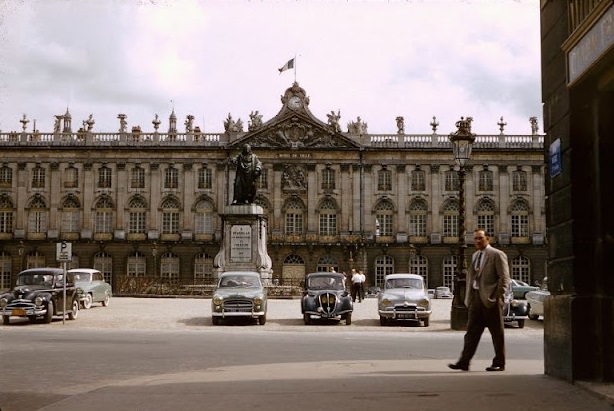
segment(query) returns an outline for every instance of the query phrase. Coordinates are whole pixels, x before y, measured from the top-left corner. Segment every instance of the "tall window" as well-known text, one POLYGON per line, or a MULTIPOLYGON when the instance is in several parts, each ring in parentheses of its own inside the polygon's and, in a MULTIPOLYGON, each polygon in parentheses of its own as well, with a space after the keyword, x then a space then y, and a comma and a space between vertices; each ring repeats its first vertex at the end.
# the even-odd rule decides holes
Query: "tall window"
POLYGON ((264 190, 268 189, 268 170, 263 168, 261 171, 261 173, 256 182, 257 184, 257 189, 261 189, 264 190))
POLYGON ((12 269, 11 256, 7 253, 3 251, 0 251, 0 289, 7 290, 11 288, 11 275, 12 269))
POLYGON ((179 201, 174 198, 167 198, 162 204, 162 234, 174 234, 179 233, 180 229, 180 205, 179 201))
POLYGON ((511 260, 511 278, 522 281, 530 284, 530 263, 529 259, 523 256, 518 256, 511 260))
POLYGON ((28 269, 32 268, 45 267, 47 266, 46 262, 45 257, 40 251, 34 251, 29 253, 26 257, 26 268, 28 269))
POLYGON ((454 280, 457 270, 457 262, 458 258, 455 254, 444 258, 443 263, 443 286, 447 286, 452 290, 454 290, 454 280))
POLYGON ((67 188, 77 188, 79 183, 79 175, 78 171, 79 171, 76 167, 72 166, 70 166, 64 170, 64 187, 67 188))
POLYGON ((215 229, 214 221, 214 211, 213 204, 208 200, 203 199, 196 204, 194 212, 195 224, 194 231, 195 229, 195 234, 213 234, 215 229))
POLYGON ((98 188, 111 188, 112 186, 112 169, 106 166, 103 166, 98 169, 98 188))
POLYGON ((485 169, 485 170, 479 172, 479 188, 478 186, 479 191, 493 191, 493 172, 489 170, 485 169))
POLYGON ((135 196, 130 199, 129 204, 129 220, 128 233, 146 233, 146 220, 147 204, 144 198, 140 196, 135 196))
POLYGON ((459 181, 458 173, 454 170, 450 170, 445 172, 445 184, 444 182, 445 187, 445 191, 459 191, 460 186, 459 181))
POLYGON ((36 195, 29 205, 28 222, 28 233, 47 233, 47 224, 48 212, 45 200, 40 196, 36 195))
POLYGON ((411 273, 421 275, 423 278, 425 284, 428 288, 428 260, 425 256, 419 255, 415 255, 410 258, 409 265, 411 273))
POLYGON ((378 171, 378 184, 377 186, 379 191, 391 191, 392 189, 392 172, 389 170, 384 168, 384 169, 378 171))
POLYGON ((94 233, 112 233, 113 227, 113 205, 110 197, 106 196, 102 196, 95 204, 94 227, 94 233))
POLYGON ((13 204, 9 195, 3 192, 0 196, 0 233, 13 233, 14 229, 14 209, 13 204))
POLYGON ((108 254, 104 252, 100 252, 94 255, 93 268, 99 270, 103 275, 106 282, 112 285, 112 257, 108 254))
POLYGON ((300 199, 296 198, 291 198, 288 202, 285 209, 285 235, 300 235, 304 232, 303 221, 304 207, 303 203, 300 199))
POLYGON ((177 189, 179 185, 179 171, 175 167, 171 166, 165 170, 164 187, 166 189, 177 189))
POLYGON ((416 168, 416 169, 411 172, 411 190, 414 191, 426 191, 426 183, 425 172, 417 167, 416 168))
POLYGON ((321 204, 319 208, 319 234, 322 236, 333 236, 337 234, 337 220, 336 207, 334 201, 331 199, 325 199, 321 204))
POLYGON ((458 237, 459 233, 459 205, 457 200, 447 200, 444 206, 443 213, 443 237, 458 237))
POLYGON ((322 170, 322 187, 320 187, 324 190, 334 190, 336 186, 335 171, 336 170, 329 168, 331 167, 328 167, 322 170))
POLYGON ((394 261, 392 257, 388 255, 382 255, 375 258, 375 273, 374 286, 383 288, 385 276, 394 272, 394 261))
POLYGON ((209 284, 213 282, 213 258, 205 253, 201 253, 196 256, 194 262, 194 284, 209 284))
POLYGON ((62 204, 62 212, 61 216, 62 220, 62 226, 61 231, 67 233, 76 233, 80 231, 81 227, 81 216, 80 203, 78 199, 75 195, 68 195, 64 200, 62 204))
POLYGON ((46 175, 44 167, 43 169, 40 165, 37 165, 32 171, 32 188, 44 188, 45 186, 45 179, 46 175))
POLYGON ((131 188, 136 189, 141 188, 145 188, 145 171, 142 167, 138 166, 135 166, 131 171, 130 186, 131 188))
POLYGON ((144 277, 146 274, 146 258, 142 253, 138 252, 134 252, 131 256, 129 256, 127 260, 126 273, 127 276, 136 277, 144 277))
POLYGON ((179 257, 172 253, 168 252, 162 255, 160 263, 160 277, 174 283, 179 279, 180 263, 179 257))
POLYGON ((379 234, 382 236, 393 236, 393 223, 394 207, 391 201, 387 200, 382 200, 377 204, 375 208, 376 220, 379 224, 379 234))
POLYGON ((492 200, 488 199, 481 199, 478 205, 477 212, 477 227, 484 229, 490 236, 494 235, 495 229, 494 225, 495 211, 495 206, 492 200))
POLYGON ((6 166, 2 166, 1 168, 0 166, 0 187, 5 188, 10 188, 12 185, 12 170, 10 167, 6 166))
POLYGON ((411 202, 409 210, 410 212, 409 225, 410 223, 409 232, 410 236, 426 237, 427 233, 427 217, 428 207, 426 201, 420 199, 416 199, 411 202))
POLYGON ((524 200, 517 200, 512 204, 511 209, 511 227, 512 225, 511 236, 514 237, 529 237, 529 208, 527 204, 524 200))
POLYGON ((211 189, 212 187, 212 170, 206 167, 203 167, 199 169, 198 174, 198 188, 201 189, 211 189))
POLYGON ((521 170, 517 170, 512 173, 512 187, 513 191, 527 191, 527 174, 526 172, 521 170))

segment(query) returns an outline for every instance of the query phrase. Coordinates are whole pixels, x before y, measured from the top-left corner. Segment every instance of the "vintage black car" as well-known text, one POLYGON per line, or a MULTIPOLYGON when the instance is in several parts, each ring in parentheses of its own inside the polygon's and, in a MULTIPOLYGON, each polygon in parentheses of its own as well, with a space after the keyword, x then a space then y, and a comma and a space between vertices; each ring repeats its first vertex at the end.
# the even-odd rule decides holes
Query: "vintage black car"
POLYGON ((50 323, 54 316, 62 316, 66 313, 69 320, 74 320, 78 315, 80 302, 78 293, 73 283, 69 281, 66 285, 66 312, 64 312, 64 281, 63 270, 58 268, 33 268, 20 272, 17 277, 15 287, 8 292, 0 295, 0 311, 4 325, 8 325, 11 317, 27 317, 32 323, 42 318, 45 323, 50 323))
POLYGON ((510 284, 504 295, 503 317, 505 325, 511 325, 516 321, 518 328, 523 328, 528 317, 529 313, 529 305, 527 301, 523 299, 519 299, 515 297, 511 286, 510 284))
POLYGON ((301 302, 301 309, 305 325, 311 324, 313 320, 322 319, 339 321, 344 320, 346 325, 350 325, 351 323, 353 308, 353 303, 350 293, 346 290, 345 277, 343 274, 334 272, 314 272, 306 275, 303 296, 301 302))

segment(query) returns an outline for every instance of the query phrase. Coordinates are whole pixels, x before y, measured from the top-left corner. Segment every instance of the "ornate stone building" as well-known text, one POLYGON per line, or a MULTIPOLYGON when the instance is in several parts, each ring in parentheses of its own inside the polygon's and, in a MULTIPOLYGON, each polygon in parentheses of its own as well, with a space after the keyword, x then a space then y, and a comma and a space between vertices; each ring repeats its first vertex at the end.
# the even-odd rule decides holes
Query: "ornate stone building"
MULTIPOLYGON (((0 166, 0 269, 2 273, 0 288, 6 288, 19 269, 55 264, 55 244, 62 241, 72 242, 73 266, 92 266, 102 270, 118 291, 124 281, 136 278, 153 278, 163 283, 205 284, 213 280, 214 258, 221 244, 221 210, 231 202, 234 171, 228 161, 248 142, 263 164, 256 201, 268 215, 268 239, 274 280, 284 283, 298 283, 305 273, 334 267, 339 272, 355 267, 366 271, 368 285, 379 285, 385 273, 414 271, 426 277, 429 287, 453 284, 458 249, 459 181, 448 133, 454 131, 454 125, 439 135, 437 119, 433 118, 431 134, 406 134, 402 116, 396 118, 397 133, 384 135, 369 134, 367 124, 359 117, 347 124, 347 132, 342 131, 339 112, 331 112, 325 122, 315 117, 309 109, 309 97, 296 82, 282 95, 280 112, 266 122, 258 112, 252 112, 247 127, 229 114, 222 133, 203 133, 193 125, 193 116, 186 116, 185 131, 178 131, 175 111, 169 116, 168 131, 162 132, 157 114, 153 121, 153 133, 134 127, 129 131, 125 114, 118 115, 120 126, 116 133, 94 132, 91 116, 76 133, 72 131, 70 112, 57 117, 54 132, 27 131, 27 119, 24 115, 22 132, 0 133, 0 148, 3 154, 0 166)), ((502 118, 498 135, 477 135, 465 180, 467 243, 472 248, 472 229, 480 225, 492 233, 494 243, 508 254, 513 277, 529 282, 543 279, 546 259, 545 244, 543 137, 537 133, 536 119, 531 119, 531 135, 506 135, 502 118)))

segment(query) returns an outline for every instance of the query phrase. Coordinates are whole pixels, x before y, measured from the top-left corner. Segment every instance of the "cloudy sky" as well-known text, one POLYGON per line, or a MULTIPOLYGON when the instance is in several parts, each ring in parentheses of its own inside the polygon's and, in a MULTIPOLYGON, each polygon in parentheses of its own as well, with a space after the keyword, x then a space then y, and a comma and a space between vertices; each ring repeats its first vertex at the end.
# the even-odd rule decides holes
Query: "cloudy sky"
POLYGON ((187 114, 195 115, 195 123, 207 132, 221 132, 228 112, 247 123, 250 111, 259 110, 265 121, 277 114, 281 107, 280 97, 295 79, 310 97, 310 110, 324 122, 330 110, 340 110, 342 130, 360 115, 371 133, 397 133, 395 117, 404 116, 406 134, 432 133, 430 123, 436 115, 440 134, 451 133, 459 116, 473 116, 473 131, 480 134, 498 134, 501 115, 506 123, 505 134, 530 134, 530 116, 537 116, 541 133, 543 129, 541 102, 539 0, 250 0, 0 0, 0 131, 21 130, 20 118, 25 113, 41 132, 52 132, 54 116, 71 110, 74 132, 91 113, 96 121, 93 131, 116 132, 119 128, 118 112, 127 114, 128 127, 139 125, 145 131, 153 131, 152 120, 157 113, 162 120, 161 131, 168 129, 168 116, 174 106, 180 131, 187 114), (278 68, 296 55, 296 69, 279 73, 278 68))

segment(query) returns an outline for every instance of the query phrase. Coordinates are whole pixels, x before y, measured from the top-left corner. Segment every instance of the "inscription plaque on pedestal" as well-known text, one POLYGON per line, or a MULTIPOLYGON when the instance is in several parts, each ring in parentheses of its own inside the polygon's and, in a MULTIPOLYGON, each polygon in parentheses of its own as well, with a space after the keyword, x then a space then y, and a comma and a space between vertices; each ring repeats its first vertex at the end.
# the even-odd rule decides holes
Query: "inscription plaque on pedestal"
POLYGON ((233 225, 231 228, 230 255, 230 262, 251 262, 252 256, 252 252, 251 225, 233 225))

